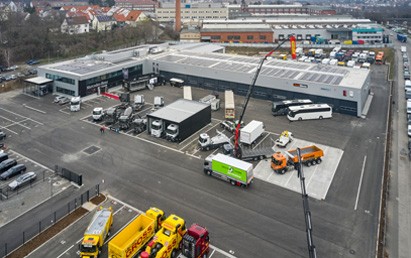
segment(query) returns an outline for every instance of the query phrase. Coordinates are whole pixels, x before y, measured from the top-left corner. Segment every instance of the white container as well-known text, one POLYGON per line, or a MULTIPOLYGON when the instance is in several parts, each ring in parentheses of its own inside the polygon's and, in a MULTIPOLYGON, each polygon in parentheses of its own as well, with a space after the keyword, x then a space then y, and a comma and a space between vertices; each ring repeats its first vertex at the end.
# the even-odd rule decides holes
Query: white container
POLYGON ((253 144, 264 132, 265 131, 263 122, 254 120, 252 120, 252 121, 245 126, 245 127, 240 130, 240 142, 249 145, 253 144))
POLYGON ((330 63, 330 59, 326 58, 322 60, 321 63, 327 65, 330 63))

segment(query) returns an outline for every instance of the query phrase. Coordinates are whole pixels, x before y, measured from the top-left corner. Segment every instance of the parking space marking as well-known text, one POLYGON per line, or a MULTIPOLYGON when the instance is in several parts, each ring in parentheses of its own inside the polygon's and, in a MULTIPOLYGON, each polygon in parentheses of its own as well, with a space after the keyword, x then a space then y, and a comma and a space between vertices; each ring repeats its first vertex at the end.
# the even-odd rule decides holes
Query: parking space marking
POLYGON ((253 148, 254 149, 266 139, 270 134, 270 132, 268 132, 266 136, 259 142, 258 141, 258 145, 257 143, 253 148))
POLYGON ((12 130, 2 126, 0 126, 1 129, 4 129, 9 131, 17 135, 19 134, 17 133, 12 130))
POLYGON ((14 112, 7 110, 3 108, 0 108, 1 109, 12 114, 16 115, 20 117, 25 118, 41 125, 45 125, 44 124, 28 117, 23 116, 14 112))
POLYGON ((6 120, 13 122, 13 123, 3 127, 4 128, 5 128, 15 125, 19 125, 26 128, 27 129, 31 130, 31 128, 21 124, 20 123, 25 121, 29 119, 30 118, 26 118, 20 121, 17 121, 11 120, 7 118, 0 115, 0 117, 6 120))
MULTIPOLYGON (((139 114, 147 111, 152 109, 152 107, 148 107, 150 108, 147 108, 138 112, 135 113, 138 114, 139 114)), ((146 104, 147 104, 147 103, 146 102, 146 104)))
MULTIPOLYGON (((23 106, 31 110, 37 111, 37 112, 41 113, 46 114, 46 112, 35 108, 29 106, 25 104, 23 104, 23 106)), ((41 123, 43 126, 44 124, 41 123)), ((39 123, 41 122, 37 122, 39 123)))
MULTIPOLYGON (((181 150, 185 148, 190 145, 191 145, 191 143, 199 139, 197 138, 195 138, 183 147, 180 149, 178 150, 181 150)), ((218 126, 218 124, 211 126, 211 128, 205 131, 208 132, 216 126, 218 126)), ((189 136, 187 139, 180 143, 179 144, 179 145, 184 143, 184 142, 190 138, 189 136)), ((202 128, 198 131, 195 133, 193 135, 198 133, 199 131, 204 128, 204 127, 202 128)), ((207 124, 208 127, 211 124, 207 124)))
POLYGON ((58 256, 55 258, 60 258, 62 256, 72 248, 75 246, 73 245, 72 245, 68 248, 58 256))
POLYGON ((65 110, 67 108, 63 108, 58 111, 61 112, 65 114, 69 115, 71 114, 62 110, 65 110))
POLYGON ((358 187, 356 199, 355 203, 354 210, 357 210, 358 203, 361 190, 362 183, 363 179, 364 172, 365 170, 365 166, 367 158, 367 156, 364 156, 364 158, 362 168, 360 179, 358 187))
POLYGON ((8 152, 12 153, 13 155, 20 156, 25 159, 29 160, 31 162, 43 168, 44 169, 48 170, 53 171, 53 170, 49 168, 44 165, 42 165, 42 164, 35 161, 23 155, 12 150, 8 150, 8 152))
POLYGON ((91 105, 85 102, 81 103, 84 105, 86 105, 90 107, 94 106, 92 105, 91 105))

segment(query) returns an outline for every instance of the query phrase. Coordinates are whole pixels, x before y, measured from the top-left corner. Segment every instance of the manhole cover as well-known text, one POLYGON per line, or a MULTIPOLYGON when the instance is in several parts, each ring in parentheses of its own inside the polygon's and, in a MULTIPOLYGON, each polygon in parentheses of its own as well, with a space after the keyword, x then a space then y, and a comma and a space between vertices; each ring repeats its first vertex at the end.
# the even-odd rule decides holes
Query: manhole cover
POLYGON ((90 155, 100 150, 100 148, 96 146, 93 145, 83 150, 83 152, 84 152, 90 155))

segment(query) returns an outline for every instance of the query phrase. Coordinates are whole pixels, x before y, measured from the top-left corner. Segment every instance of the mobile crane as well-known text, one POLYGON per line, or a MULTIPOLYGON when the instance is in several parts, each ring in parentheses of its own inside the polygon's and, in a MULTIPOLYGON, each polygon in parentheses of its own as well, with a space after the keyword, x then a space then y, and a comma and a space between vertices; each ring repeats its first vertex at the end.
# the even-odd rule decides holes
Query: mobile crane
POLYGON ((243 122, 243 117, 245 113, 249 100, 251 96, 258 77, 260 73, 262 67, 265 61, 270 56, 282 46, 285 42, 290 41, 291 51, 292 57, 294 60, 296 56, 295 49, 296 45, 295 43, 296 39, 295 37, 291 35, 290 37, 285 39, 280 43, 279 42, 278 46, 265 55, 261 60, 257 68, 256 72, 250 85, 246 96, 241 115, 236 126, 235 132, 234 143, 234 156, 240 159, 241 159, 242 154, 241 149, 239 145, 239 138, 241 123, 242 120, 243 122))

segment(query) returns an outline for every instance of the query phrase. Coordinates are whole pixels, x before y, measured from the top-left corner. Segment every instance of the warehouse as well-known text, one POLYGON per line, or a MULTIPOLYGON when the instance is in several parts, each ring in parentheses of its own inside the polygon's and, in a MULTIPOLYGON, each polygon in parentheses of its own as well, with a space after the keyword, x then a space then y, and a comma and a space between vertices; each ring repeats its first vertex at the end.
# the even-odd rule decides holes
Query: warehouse
MULTIPOLYGON (((333 105, 335 111, 356 116, 362 116, 363 110, 370 91, 370 71, 365 69, 354 69, 310 63, 299 63, 292 61, 287 61, 271 59, 265 62, 258 79, 253 93, 253 97, 271 100, 278 100, 300 98, 308 98, 317 103, 327 103, 333 105)), ((254 75, 260 59, 256 57, 252 57, 211 53, 197 53, 181 51, 177 53, 165 53, 160 56, 153 57, 151 63, 158 67, 164 77, 169 79, 174 77, 183 79, 189 85, 212 90, 223 91, 229 89, 233 90, 235 94, 245 95, 254 75)))
POLYGON ((176 138, 175 142, 181 142, 211 122, 211 105, 202 103, 195 101, 183 99, 180 99, 154 112, 147 115, 147 132, 153 136, 170 138, 172 136, 176 138), (156 129, 156 133, 152 131, 156 129))
MULTIPOLYGON (((85 96, 104 91, 123 84, 126 77, 130 80, 150 74, 160 75, 168 79, 173 78, 181 78, 189 85, 212 90, 223 91, 231 88, 235 94, 245 95, 260 59, 261 58, 215 53, 224 51, 224 47, 202 43, 171 46, 162 45, 163 53, 149 54, 149 46, 143 46, 88 56, 83 58, 38 67, 38 76, 53 80, 53 92, 73 96, 85 96)), ((271 100, 278 100, 298 98, 309 98, 313 101, 327 103, 333 105, 335 111, 361 117, 370 91, 369 78, 370 70, 338 67, 326 65, 278 60, 271 59, 266 61, 257 82, 253 97, 271 100)))

